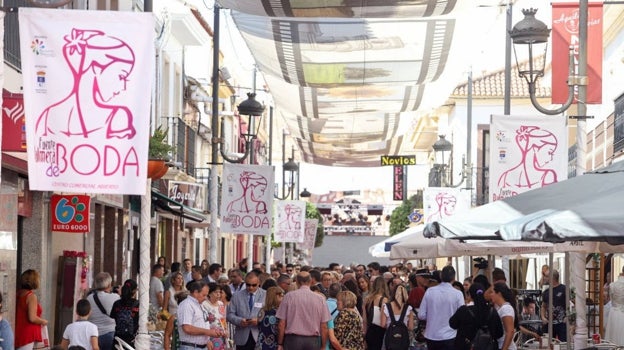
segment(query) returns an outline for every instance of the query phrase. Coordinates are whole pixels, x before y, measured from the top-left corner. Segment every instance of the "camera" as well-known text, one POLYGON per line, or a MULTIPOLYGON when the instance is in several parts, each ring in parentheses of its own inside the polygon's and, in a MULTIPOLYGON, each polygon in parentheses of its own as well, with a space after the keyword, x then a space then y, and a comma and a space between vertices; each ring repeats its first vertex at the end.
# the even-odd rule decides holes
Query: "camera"
POLYGON ((488 262, 485 258, 481 257, 478 257, 473 259, 473 261, 477 263, 473 265, 475 268, 482 269, 487 269, 488 267, 488 262))

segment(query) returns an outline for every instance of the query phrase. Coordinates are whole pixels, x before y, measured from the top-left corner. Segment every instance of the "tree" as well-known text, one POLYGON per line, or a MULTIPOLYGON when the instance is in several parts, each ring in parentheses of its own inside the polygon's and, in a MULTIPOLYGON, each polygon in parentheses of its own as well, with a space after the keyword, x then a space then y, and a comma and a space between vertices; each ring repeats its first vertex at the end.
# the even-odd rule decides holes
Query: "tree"
POLYGON ((309 202, 306 202, 306 219, 318 219, 318 224, 315 241, 315 247, 319 247, 322 246, 324 238, 324 233, 323 218, 316 206, 309 202))
POLYGON ((423 207, 423 190, 418 190, 417 194, 410 197, 408 200, 404 200, 402 204, 396 208, 395 208, 390 217, 390 225, 389 230, 390 236, 393 236, 404 231, 409 227, 410 223, 408 216, 415 210, 413 209, 419 209, 423 207))

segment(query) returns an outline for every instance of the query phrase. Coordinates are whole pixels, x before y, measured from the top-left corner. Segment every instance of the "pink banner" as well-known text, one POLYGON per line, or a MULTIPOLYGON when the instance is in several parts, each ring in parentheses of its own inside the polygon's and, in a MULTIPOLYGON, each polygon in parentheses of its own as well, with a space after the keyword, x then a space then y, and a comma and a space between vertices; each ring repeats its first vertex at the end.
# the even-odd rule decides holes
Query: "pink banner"
MULTIPOLYGON (((552 104, 562 104, 566 101, 568 93, 568 53, 571 46, 574 50, 574 56, 575 72, 578 72, 579 44, 579 3, 553 3, 552 12, 552 104)), ((603 43, 602 35, 603 27, 603 3, 589 3, 588 24, 587 63, 587 75, 589 80, 587 90, 587 104, 602 104, 602 77, 603 43)))

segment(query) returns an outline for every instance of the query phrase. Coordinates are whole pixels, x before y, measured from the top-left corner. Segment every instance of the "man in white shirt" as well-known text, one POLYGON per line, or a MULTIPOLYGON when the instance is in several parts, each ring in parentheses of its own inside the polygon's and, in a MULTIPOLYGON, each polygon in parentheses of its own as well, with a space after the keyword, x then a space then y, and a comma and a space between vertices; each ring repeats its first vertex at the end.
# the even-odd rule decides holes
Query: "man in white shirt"
POLYGON ((208 312, 203 308, 202 303, 206 300, 209 290, 205 282, 201 281, 193 281, 187 285, 190 295, 183 301, 180 304, 177 311, 177 318, 179 337, 180 350, 206 349, 211 337, 216 338, 224 337, 227 333, 219 328, 211 329, 208 319, 208 312))
POLYGON ((418 318, 422 320, 426 320, 427 325, 425 331, 425 336, 428 350, 454 350, 454 340, 456 336, 456 330, 452 329, 449 324, 449 320, 454 313, 464 304, 464 296, 460 291, 452 287, 451 283, 455 278, 456 272, 452 266, 445 266, 441 272, 441 278, 442 282, 438 285, 427 289, 419 308, 418 314, 418 318))

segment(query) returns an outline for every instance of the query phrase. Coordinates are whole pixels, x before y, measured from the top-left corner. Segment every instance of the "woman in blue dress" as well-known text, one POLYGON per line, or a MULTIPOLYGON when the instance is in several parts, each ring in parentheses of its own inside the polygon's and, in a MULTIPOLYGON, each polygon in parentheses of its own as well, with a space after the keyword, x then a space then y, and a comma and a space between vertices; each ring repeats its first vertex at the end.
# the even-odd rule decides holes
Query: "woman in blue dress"
POLYGON ((277 350, 277 343, 278 324, 279 320, 276 316, 276 312, 284 296, 284 291, 279 287, 271 287, 267 290, 265 304, 261 311, 259 312, 258 317, 259 322, 258 323, 259 335, 256 344, 256 350, 277 350))

